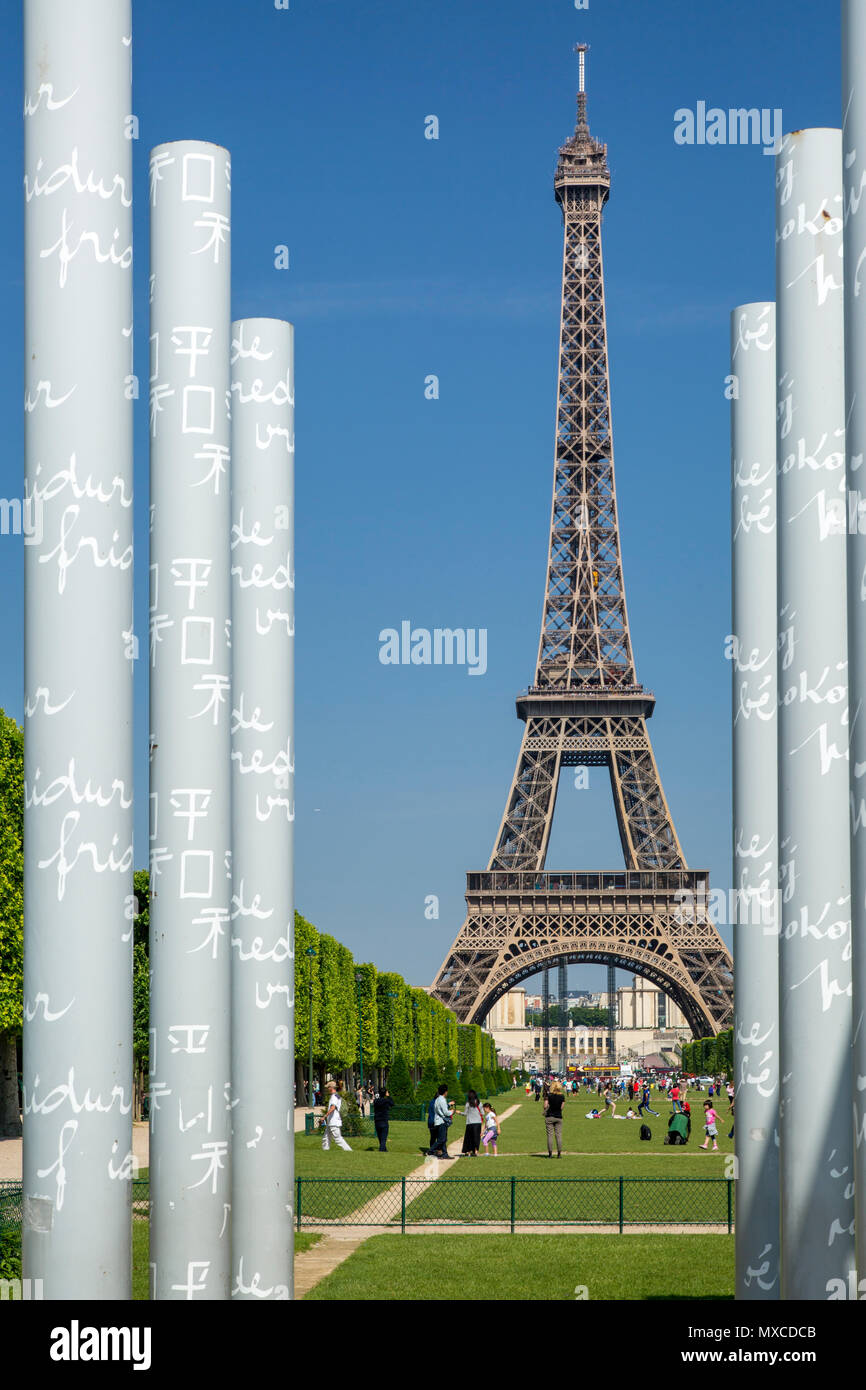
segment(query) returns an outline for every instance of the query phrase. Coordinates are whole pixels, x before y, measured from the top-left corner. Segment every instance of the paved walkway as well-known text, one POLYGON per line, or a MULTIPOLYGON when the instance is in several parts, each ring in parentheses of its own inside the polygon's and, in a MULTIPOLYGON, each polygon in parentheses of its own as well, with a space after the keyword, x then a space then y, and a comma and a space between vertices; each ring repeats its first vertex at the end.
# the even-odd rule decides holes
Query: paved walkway
MULTIPOLYGON (((331 1234, 325 1236, 310 1250, 295 1256, 295 1301, 299 1300, 350 1256, 364 1241, 377 1234, 395 1233, 395 1226, 372 1223, 383 1201, 392 1198, 396 1203, 400 1201, 402 1180, 398 1180, 393 1186, 341 1221, 339 1235, 331 1234)), ((449 1170, 447 1163, 429 1159, 423 1165, 405 1176, 416 1181, 416 1185, 407 1197, 407 1205, 418 1198, 432 1183, 449 1170)), ((462 1151, 462 1135, 449 1143, 448 1152, 453 1158, 462 1151)), ((502 1121, 519 1108, 519 1102, 505 1110, 499 1117, 502 1121)), ((322 1228, 309 1227, 316 1233, 322 1228)))

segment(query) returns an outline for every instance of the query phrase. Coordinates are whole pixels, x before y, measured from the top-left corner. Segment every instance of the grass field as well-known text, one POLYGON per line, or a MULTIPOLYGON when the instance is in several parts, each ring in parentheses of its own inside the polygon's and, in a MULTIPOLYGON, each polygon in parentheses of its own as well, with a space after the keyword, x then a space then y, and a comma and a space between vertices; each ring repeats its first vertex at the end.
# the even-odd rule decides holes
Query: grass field
MULTIPOLYGON (((149 1300, 149 1232, 147 1220, 134 1218, 132 1232, 132 1294, 133 1300, 149 1300)), ((299 1232, 295 1234, 294 1245, 296 1255, 312 1248, 321 1238, 320 1234, 299 1232)))
MULTIPOLYGON (((658 1101, 661 1116, 648 1118, 652 1140, 640 1141, 641 1121, 585 1118, 591 1104, 583 1097, 567 1099, 563 1114, 563 1158, 548 1159, 542 1106, 516 1090, 494 1102, 500 1114, 516 1104, 519 1108, 502 1123, 498 1156, 460 1157, 439 1164, 440 1181, 424 1190, 410 1182, 407 1189, 409 1222, 422 1218, 457 1221, 510 1219, 511 1191, 506 1179, 581 1179, 553 1184, 522 1182, 519 1191, 518 1221, 616 1221, 620 1194, 613 1183, 592 1183, 590 1179, 655 1179, 675 1177, 695 1180, 682 1186, 630 1182, 624 1187, 625 1221, 718 1223, 727 1221, 727 1191, 721 1183, 702 1180, 729 1177, 733 1140, 726 1137, 731 1121, 722 1119, 719 1152, 701 1152, 700 1099, 695 1097, 692 1139, 686 1147, 664 1145, 671 1105, 658 1101), (448 1181, 470 1178, 470 1183, 448 1181)), ((300 1136, 296 1145, 298 1176, 330 1179, 329 1183, 301 1184, 301 1220, 336 1219, 366 1207, 366 1220, 385 1223, 399 1220, 399 1200, 393 1182, 421 1166, 428 1138, 425 1125, 397 1124, 391 1126, 390 1154, 379 1155, 376 1144, 363 1138, 354 1140, 351 1154, 334 1148, 324 1153, 319 1139, 300 1136), (357 1180, 342 1185, 340 1177, 357 1180)), ((463 1122, 459 1115, 450 1131, 451 1138, 462 1138, 463 1122)))
POLYGON ((571 1301, 576 1299, 625 1301, 695 1299, 733 1299, 734 1267, 733 1237, 700 1235, 625 1236, 587 1235, 427 1235, 374 1235, 306 1295, 305 1301, 571 1301))
MULTIPOLYGON (((373 1236, 308 1295, 311 1300, 528 1300, 730 1298, 733 1286, 733 1239, 721 1234, 604 1234, 472 1235, 446 1230, 437 1233, 373 1236)), ((640 1142, 640 1121, 585 1118, 592 1104, 583 1097, 566 1100, 563 1123, 563 1158, 548 1160, 542 1106, 516 1090, 494 1100, 500 1114, 516 1103, 518 1110, 503 1122, 498 1156, 462 1157, 439 1165, 440 1178, 409 1203, 409 1219, 427 1214, 441 1220, 510 1219, 510 1179, 584 1179, 583 1183, 533 1183, 520 1186, 517 1220, 569 1220, 616 1219, 617 1191, 585 1180, 604 1178, 725 1178, 733 1149, 726 1101, 720 1106, 720 1153, 697 1152, 702 1139, 700 1095, 692 1098, 694 1135, 686 1148, 663 1145, 671 1106, 656 1100, 662 1116, 648 1118, 653 1140, 640 1142), (473 1183, 448 1183, 455 1177, 474 1179, 473 1183)), ((322 1150, 320 1138, 296 1135, 296 1172, 303 1178, 332 1178, 337 1182, 304 1191, 305 1210, 311 1212, 312 1193, 329 1216, 345 1215, 423 1165, 429 1132, 422 1122, 395 1122, 391 1127, 387 1154, 379 1154, 377 1142, 365 1137, 351 1139, 352 1152, 322 1150), (340 1184, 345 1177, 367 1179, 366 1183, 340 1184)), ((676 1219, 668 1200, 686 1201, 701 1222, 725 1221, 725 1185, 694 1182, 682 1187, 626 1184, 626 1219, 659 1222, 676 1219)), ((133 1298, 149 1298, 149 1248, 147 1219, 133 1219, 133 1298)), ((304 1230, 295 1234, 295 1254, 308 1250, 322 1236, 304 1230)), ((449 1133, 451 1140, 462 1138, 463 1122, 459 1115, 449 1133)))

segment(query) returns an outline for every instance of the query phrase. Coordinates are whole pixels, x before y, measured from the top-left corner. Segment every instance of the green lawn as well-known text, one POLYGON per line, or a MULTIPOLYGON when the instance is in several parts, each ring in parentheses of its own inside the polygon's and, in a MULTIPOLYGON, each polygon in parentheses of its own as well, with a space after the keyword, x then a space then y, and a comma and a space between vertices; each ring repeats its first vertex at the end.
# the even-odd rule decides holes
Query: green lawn
MULTIPOLYGON (((620 1190, 612 1180, 624 1175, 624 1218, 626 1222, 718 1224, 727 1222, 727 1186, 717 1180, 729 1175, 728 1157, 733 1151, 733 1140, 726 1137, 730 1121, 721 1123, 720 1152, 701 1152, 700 1101, 695 1097, 692 1139, 687 1146, 666 1146, 663 1142, 672 1108, 668 1102, 657 1102, 661 1117, 649 1117, 652 1140, 640 1141, 640 1121, 585 1118, 592 1104, 583 1097, 568 1099, 563 1113, 563 1158, 548 1160, 543 1107, 517 1090, 494 1101, 499 1114, 516 1104, 519 1108, 502 1123, 498 1155, 454 1159, 440 1165, 438 1182, 425 1187, 411 1178, 407 1186, 407 1221, 426 1219, 459 1222, 510 1220, 512 1176, 524 1180, 517 1189, 517 1221, 564 1222, 617 1222, 620 1190), (683 1185, 646 1181, 671 1177, 692 1179, 683 1185)), ((382 1155, 366 1140, 353 1140, 353 1152, 322 1150, 320 1140, 301 1136, 296 1143, 297 1171, 301 1181, 301 1222, 340 1218, 362 1210, 366 1224, 395 1224, 400 1222, 400 1195, 397 1181, 422 1165, 426 1125, 392 1124, 389 1155, 382 1155), (304 1177, 330 1180, 305 1184, 304 1177)), ((459 1115, 449 1134, 462 1140, 463 1121, 459 1115)))
MULTIPOLYGON (((132 1292, 133 1300, 148 1300, 150 1296, 149 1291, 149 1230, 147 1221, 142 1219, 134 1219, 132 1230, 132 1251, 133 1255, 132 1278, 132 1292)), ((294 1248, 296 1255, 308 1250, 321 1239, 321 1235, 315 1233, 295 1232, 294 1248)))
POLYGON ((372 1237, 305 1296, 308 1301, 569 1301, 584 1297, 591 1301, 612 1300, 733 1299, 734 1263, 733 1237, 722 1235, 566 1235, 382 1235, 372 1237))

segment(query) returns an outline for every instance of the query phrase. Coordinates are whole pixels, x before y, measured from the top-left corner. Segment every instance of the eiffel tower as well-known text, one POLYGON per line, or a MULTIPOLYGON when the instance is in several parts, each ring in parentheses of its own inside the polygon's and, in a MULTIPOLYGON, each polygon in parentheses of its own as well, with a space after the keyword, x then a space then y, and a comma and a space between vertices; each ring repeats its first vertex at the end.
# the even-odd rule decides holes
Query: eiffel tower
POLYGON ((687 868, 659 776, 646 723, 654 711, 654 695, 637 682, 626 610, 615 493, 601 235, 602 213, 611 189, 606 147, 590 135, 585 84, 585 45, 580 45, 577 129, 560 150, 553 187, 565 221, 557 423, 549 560, 535 683, 516 699, 517 715, 526 725, 508 800, 487 871, 467 873, 467 917, 430 990, 465 1022, 482 1022, 498 998, 523 979, 556 965, 592 961, 634 972, 653 982, 678 1004, 696 1037, 714 1034, 732 1022, 732 960, 707 913, 708 873, 687 868), (563 767, 608 768, 626 869, 609 872, 544 872, 560 772, 563 767))

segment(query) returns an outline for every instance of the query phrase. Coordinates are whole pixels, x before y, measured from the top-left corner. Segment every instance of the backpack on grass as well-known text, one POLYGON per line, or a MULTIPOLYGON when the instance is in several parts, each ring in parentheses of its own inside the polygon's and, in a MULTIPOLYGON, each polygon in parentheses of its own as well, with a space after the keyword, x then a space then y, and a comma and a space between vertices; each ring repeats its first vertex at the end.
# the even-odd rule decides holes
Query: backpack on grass
POLYGON ((640 1140, 645 1141, 651 1140, 652 1136, 651 1130, 648 1125, 644 1123, 641 1125, 639 1134, 640 1140))

